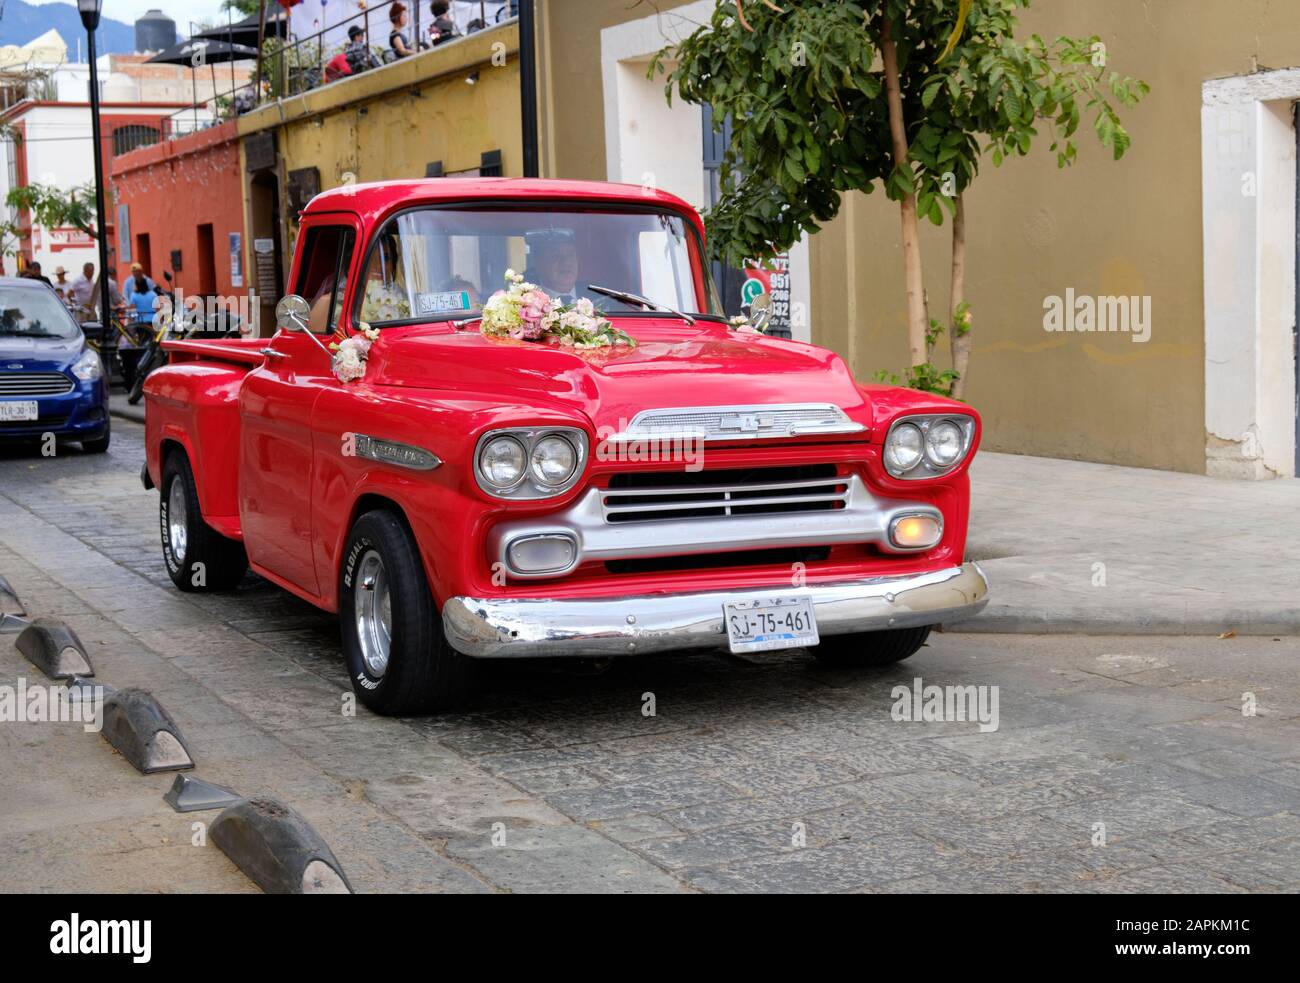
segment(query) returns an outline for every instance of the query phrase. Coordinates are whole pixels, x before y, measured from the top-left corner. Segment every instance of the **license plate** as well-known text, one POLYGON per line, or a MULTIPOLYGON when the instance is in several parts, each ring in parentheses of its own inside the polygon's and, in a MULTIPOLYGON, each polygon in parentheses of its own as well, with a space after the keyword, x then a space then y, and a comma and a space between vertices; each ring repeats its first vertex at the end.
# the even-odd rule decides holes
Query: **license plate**
POLYGON ((731 652, 736 653, 756 652, 818 645, 819 639, 811 597, 773 597, 724 603, 724 618, 731 652))
POLYGON ((0 421, 37 421, 39 414, 37 401, 0 401, 0 421))

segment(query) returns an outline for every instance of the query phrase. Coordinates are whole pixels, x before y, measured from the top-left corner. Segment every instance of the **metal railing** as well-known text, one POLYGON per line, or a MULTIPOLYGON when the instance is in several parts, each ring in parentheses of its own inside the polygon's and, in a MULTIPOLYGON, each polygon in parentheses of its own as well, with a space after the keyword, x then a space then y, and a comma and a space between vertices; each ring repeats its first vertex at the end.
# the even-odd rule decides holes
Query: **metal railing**
POLYGON ((214 126, 280 99, 300 95, 324 85, 399 61, 391 45, 376 45, 371 38, 372 24, 385 31, 391 23, 388 12, 394 3, 401 2, 408 12, 407 41, 413 56, 443 43, 451 43, 475 33, 517 19, 518 0, 479 0, 481 26, 472 26, 468 32, 433 42, 428 37, 434 20, 426 0, 384 0, 338 20, 316 33, 302 38, 268 37, 263 41, 252 80, 238 85, 217 93, 214 80, 213 96, 170 114, 170 134, 182 135, 214 126), (352 26, 361 26, 370 58, 358 69, 349 64, 348 72, 335 74, 329 63, 347 50, 347 43, 339 41, 352 26), (210 116, 199 118, 197 109, 209 110, 210 116))

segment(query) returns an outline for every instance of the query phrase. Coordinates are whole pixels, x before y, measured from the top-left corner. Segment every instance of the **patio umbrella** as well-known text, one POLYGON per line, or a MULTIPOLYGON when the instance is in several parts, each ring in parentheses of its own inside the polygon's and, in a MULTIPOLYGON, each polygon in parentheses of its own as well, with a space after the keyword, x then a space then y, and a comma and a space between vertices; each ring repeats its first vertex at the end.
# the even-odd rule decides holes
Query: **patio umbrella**
MULTIPOLYGON (((219 26, 195 34, 193 38, 217 40, 239 45, 245 45, 257 48, 259 37, 259 15, 254 14, 231 24, 219 26)), ((265 27, 265 37, 286 37, 288 33, 288 19, 286 13, 267 13, 265 27)))
POLYGON ((174 45, 147 59, 147 63, 185 65, 196 67, 196 57, 201 47, 204 51, 197 59, 198 64, 212 64, 243 60, 255 60, 258 53, 256 47, 209 38, 197 37, 174 45))
POLYGON ((147 63, 190 66, 192 70, 192 86, 194 94, 194 108, 196 129, 198 124, 197 107, 197 67, 206 64, 211 68, 213 81, 213 96, 216 96, 215 64, 245 60, 256 60, 259 51, 254 47, 206 38, 193 38, 174 45, 147 59, 147 63))

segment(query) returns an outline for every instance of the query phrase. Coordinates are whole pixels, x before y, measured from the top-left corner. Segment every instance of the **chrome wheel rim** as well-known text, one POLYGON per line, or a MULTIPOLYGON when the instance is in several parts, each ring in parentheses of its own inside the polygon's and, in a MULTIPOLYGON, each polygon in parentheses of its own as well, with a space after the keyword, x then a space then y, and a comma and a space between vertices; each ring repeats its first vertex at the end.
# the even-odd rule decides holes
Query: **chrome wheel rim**
POLYGON ((167 533, 170 549, 178 564, 184 564, 187 544, 187 504, 182 479, 178 476, 171 483, 168 496, 167 533))
POLYGON ((377 552, 370 550, 362 556, 354 584, 355 614, 356 628, 363 661, 368 672, 374 678, 382 678, 388 665, 391 643, 391 597, 383 561, 377 552))

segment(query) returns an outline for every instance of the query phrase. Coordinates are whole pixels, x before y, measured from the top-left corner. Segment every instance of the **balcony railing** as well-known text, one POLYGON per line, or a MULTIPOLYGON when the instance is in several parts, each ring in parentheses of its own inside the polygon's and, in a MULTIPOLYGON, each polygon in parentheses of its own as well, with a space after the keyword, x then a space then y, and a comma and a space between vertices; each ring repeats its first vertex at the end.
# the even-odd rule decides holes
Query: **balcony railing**
MULTIPOLYGON (((389 11, 394 2, 402 2, 410 14, 405 34, 413 55, 435 46, 429 35, 434 22, 427 5, 415 0, 383 0, 328 25, 323 31, 301 38, 265 38, 252 80, 248 84, 234 85, 210 98, 172 114, 170 131, 174 136, 205 129, 273 102, 309 92, 324 85, 399 61, 390 44, 375 44, 370 31, 390 31, 389 11), (344 37, 353 26, 361 27, 371 57, 368 64, 358 69, 350 65, 347 73, 340 72, 330 64, 347 51, 347 43, 332 39, 344 37)), ((469 32, 437 42, 437 46, 455 43, 480 31, 517 19, 518 0, 480 0, 480 27, 472 19, 469 32)))

